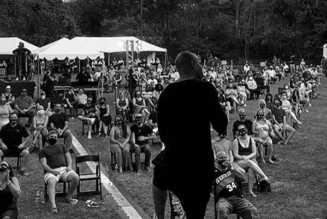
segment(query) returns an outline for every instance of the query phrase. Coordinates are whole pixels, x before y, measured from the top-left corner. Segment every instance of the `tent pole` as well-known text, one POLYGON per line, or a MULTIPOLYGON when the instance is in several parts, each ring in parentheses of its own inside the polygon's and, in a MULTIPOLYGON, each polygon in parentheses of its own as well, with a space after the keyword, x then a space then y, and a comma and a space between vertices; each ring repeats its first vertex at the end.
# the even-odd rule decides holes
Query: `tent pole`
POLYGON ((38 79, 37 84, 38 82, 38 87, 37 94, 39 98, 40 95, 40 60, 38 55, 38 79))
POLYGON ((105 63, 105 59, 103 59, 103 63, 101 77, 101 97, 105 96, 104 95, 103 93, 104 87, 103 89, 104 85, 104 79, 103 81, 104 77, 104 71, 105 67, 104 69, 105 63))

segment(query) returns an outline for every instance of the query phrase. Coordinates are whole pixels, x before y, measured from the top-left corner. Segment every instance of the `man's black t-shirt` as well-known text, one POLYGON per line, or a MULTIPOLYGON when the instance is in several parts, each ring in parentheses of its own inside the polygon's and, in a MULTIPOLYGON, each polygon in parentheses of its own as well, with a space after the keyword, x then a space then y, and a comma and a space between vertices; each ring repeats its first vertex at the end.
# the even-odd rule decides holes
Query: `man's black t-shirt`
POLYGON ((287 115, 286 114, 285 110, 274 107, 273 107, 271 111, 272 111, 272 115, 276 116, 275 117, 275 120, 279 123, 283 123, 283 117, 287 115))
POLYGON ((22 138, 27 138, 29 135, 26 129, 26 128, 19 124, 12 128, 10 124, 5 124, 7 125, 3 126, 0 132, 0 137, 5 145, 9 148, 17 148, 22 142, 22 138))
POLYGON ((165 144, 166 164, 168 168, 176 174, 188 175, 188 172, 201 172, 202 177, 213 177, 214 158, 211 143, 211 136, 210 125, 219 133, 225 133, 228 124, 226 115, 223 111, 219 103, 217 91, 211 83, 194 79, 179 81, 169 84, 161 94, 158 103, 158 126, 161 141, 165 144))
POLYGON ((65 155, 68 151, 66 146, 63 144, 58 144, 54 145, 50 145, 42 148, 42 149, 39 153, 39 159, 44 158, 46 158, 47 164, 49 167, 53 169, 61 167, 67 167, 67 161, 65 155))
POLYGON ((96 109, 95 104, 89 104, 91 105, 86 104, 83 108, 85 115, 87 116, 91 113, 95 113, 96 111, 96 109))
POLYGON ((54 114, 50 116, 49 121, 50 125, 52 122, 54 126, 57 130, 58 128, 63 129, 65 126, 65 122, 68 121, 68 116, 64 113, 62 112, 58 114, 54 114))
POLYGON ((233 127, 233 134, 235 137, 235 134, 238 128, 238 126, 242 124, 245 125, 248 131, 248 135, 253 135, 252 130, 253 122, 250 120, 246 119, 243 121, 238 120, 234 122, 233 127))
POLYGON ((131 132, 135 134, 135 140, 136 144, 140 145, 140 146, 148 144, 148 140, 143 141, 139 141, 138 138, 141 136, 147 137, 151 135, 153 132, 153 131, 148 125, 144 124, 140 127, 135 124, 131 126, 131 132))
POLYGON ((36 101, 36 103, 38 103, 43 106, 44 110, 47 110, 48 107, 48 103, 51 103, 51 100, 49 98, 41 99, 43 98, 38 98, 36 101))

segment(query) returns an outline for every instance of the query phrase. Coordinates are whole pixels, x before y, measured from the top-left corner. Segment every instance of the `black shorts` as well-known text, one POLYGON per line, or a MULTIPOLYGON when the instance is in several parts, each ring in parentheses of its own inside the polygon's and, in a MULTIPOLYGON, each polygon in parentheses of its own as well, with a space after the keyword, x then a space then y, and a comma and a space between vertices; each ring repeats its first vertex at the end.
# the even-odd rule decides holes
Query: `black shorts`
POLYGON ((25 151, 25 148, 21 149, 15 148, 7 148, 6 150, 2 150, 5 157, 8 156, 18 156, 16 157, 20 156, 21 153, 24 149, 25 151))

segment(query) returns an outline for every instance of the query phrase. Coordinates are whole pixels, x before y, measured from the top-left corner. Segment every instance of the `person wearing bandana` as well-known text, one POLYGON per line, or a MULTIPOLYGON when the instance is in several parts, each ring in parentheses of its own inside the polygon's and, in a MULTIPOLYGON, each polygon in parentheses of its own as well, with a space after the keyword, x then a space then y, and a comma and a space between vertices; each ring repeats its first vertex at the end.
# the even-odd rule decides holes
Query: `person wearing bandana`
POLYGON ((19 124, 18 123, 18 117, 16 113, 11 113, 9 117, 9 124, 3 126, 0 132, 0 144, 1 148, 0 153, 0 157, 6 156, 9 155, 17 156, 21 156, 23 157, 21 166, 18 172, 20 175, 27 176, 30 174, 25 171, 26 166, 28 162, 29 152, 27 143, 28 143, 30 137, 26 129, 26 128, 19 124))
POLYGON ((244 219, 252 219, 259 218, 259 214, 257 208, 242 195, 238 182, 246 180, 243 175, 233 169, 232 166, 227 164, 226 157, 226 152, 220 151, 217 155, 218 165, 214 175, 215 193, 216 200, 214 200, 216 205, 217 213, 219 219, 228 219, 229 213, 236 213, 240 215, 244 219))
POLYGON ((42 166, 45 172, 44 181, 47 185, 47 189, 50 202, 52 207, 51 212, 57 214, 58 210, 55 201, 55 187, 59 180, 65 181, 70 183, 68 193, 64 200, 71 205, 77 205, 78 200, 71 198, 78 185, 79 181, 79 177, 73 169, 72 171, 72 160, 70 154, 68 150, 64 144, 57 144, 58 136, 58 132, 54 130, 49 132, 48 137, 48 145, 42 149, 39 153, 39 159, 42 166))
POLYGON ((136 171, 138 175, 141 168, 140 155, 140 153, 143 152, 145 153, 145 171, 150 171, 150 163, 151 155, 150 146, 148 140, 151 140, 156 139, 156 135, 154 134, 152 129, 147 125, 143 123, 143 117, 141 113, 134 115, 135 119, 135 124, 131 126, 131 133, 132 131, 131 141, 133 145, 135 151, 136 171))

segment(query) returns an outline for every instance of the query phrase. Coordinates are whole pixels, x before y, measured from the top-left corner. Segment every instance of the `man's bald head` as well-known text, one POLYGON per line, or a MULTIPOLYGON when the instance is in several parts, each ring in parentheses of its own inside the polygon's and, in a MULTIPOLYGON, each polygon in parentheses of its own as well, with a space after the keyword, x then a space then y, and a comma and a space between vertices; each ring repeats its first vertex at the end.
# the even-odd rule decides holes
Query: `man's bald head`
POLYGON ((188 51, 184 51, 180 53, 179 53, 177 57, 176 58, 176 66, 181 76, 184 75, 193 76, 196 78, 201 79, 203 75, 201 66, 198 58, 195 54, 188 51))
POLYGON ((217 159, 219 160, 226 159, 227 155, 226 154, 224 151, 220 151, 215 155, 217 155, 217 159))

